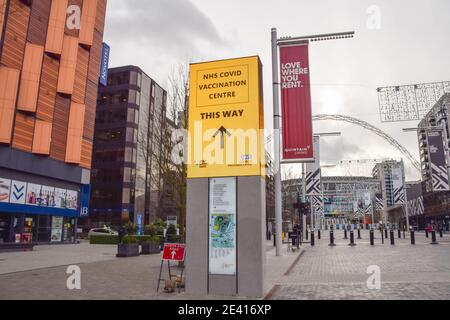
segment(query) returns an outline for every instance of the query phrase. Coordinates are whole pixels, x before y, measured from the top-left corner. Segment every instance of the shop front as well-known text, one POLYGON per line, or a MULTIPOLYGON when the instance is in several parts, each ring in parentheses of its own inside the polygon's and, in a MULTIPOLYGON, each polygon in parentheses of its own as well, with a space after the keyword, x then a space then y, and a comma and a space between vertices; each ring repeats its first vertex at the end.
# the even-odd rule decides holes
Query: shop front
POLYGON ((58 185, 58 187, 9 179, 0 177, 0 183, 3 196, 0 201, 0 243, 19 242, 48 243, 72 243, 76 241, 77 220, 80 214, 79 191, 74 188, 68 189, 58 185))

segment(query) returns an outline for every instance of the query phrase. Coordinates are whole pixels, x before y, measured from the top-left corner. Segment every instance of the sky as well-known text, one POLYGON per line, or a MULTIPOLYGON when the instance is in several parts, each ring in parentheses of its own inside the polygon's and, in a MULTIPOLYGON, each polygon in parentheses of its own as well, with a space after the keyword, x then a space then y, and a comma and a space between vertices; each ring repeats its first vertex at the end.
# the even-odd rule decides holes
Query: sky
MULTIPOLYGON (((419 159, 417 137, 415 133, 403 133, 402 128, 416 127, 418 121, 394 123, 381 123, 376 89, 380 87, 444 81, 450 80, 450 18, 450 0, 314 0, 226 0, 109 0, 108 5, 104 41, 111 46, 110 66, 135 65, 140 67, 163 87, 167 87, 169 75, 181 65, 198 62, 253 55, 259 55, 263 65, 265 117, 266 128, 272 129, 271 27, 277 28, 278 36, 297 36, 349 31, 355 31, 355 38, 349 39, 315 42, 310 45, 310 65, 313 114, 339 114, 352 116, 368 122, 391 135, 419 159)), ((402 154, 375 134, 354 125, 335 121, 316 121, 314 125, 314 132, 342 132, 341 137, 321 137, 321 163, 328 165, 338 164, 343 160, 369 159, 402 158, 402 154)), ((356 166, 350 165, 324 168, 324 174, 329 176, 344 174, 369 174, 370 167, 366 164, 356 166)), ((420 174, 405 160, 407 180, 420 180, 420 174)), ((299 166, 288 167, 294 176, 301 175, 299 166)))

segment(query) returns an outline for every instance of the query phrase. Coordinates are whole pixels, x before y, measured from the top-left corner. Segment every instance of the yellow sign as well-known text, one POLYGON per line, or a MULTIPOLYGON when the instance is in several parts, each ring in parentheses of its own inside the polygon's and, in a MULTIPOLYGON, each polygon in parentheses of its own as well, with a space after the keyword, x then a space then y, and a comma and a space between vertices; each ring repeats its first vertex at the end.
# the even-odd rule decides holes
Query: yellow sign
POLYGON ((262 66, 258 56, 193 64, 190 65, 190 90, 189 105, 188 178, 239 176, 254 176, 265 175, 264 122, 262 94, 262 66))

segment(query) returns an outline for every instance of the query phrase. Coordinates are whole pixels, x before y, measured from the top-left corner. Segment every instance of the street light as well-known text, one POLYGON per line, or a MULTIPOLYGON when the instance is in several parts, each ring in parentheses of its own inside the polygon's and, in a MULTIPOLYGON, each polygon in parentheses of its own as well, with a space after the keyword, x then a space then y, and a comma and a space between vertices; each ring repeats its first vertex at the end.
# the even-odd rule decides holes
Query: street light
MULTIPOLYGON (((299 41, 319 41, 339 39, 353 38, 355 33, 354 31, 337 33, 323 34, 295 37, 289 37, 277 38, 277 28, 271 28, 272 60, 273 100, 273 124, 274 132, 276 132, 274 139, 274 162, 278 168, 275 168, 274 182, 275 192, 275 208, 276 230, 276 256, 282 256, 282 239, 281 235, 282 231, 282 211, 281 205, 282 201, 281 196, 281 164, 280 131, 280 118, 281 118, 279 105, 280 95, 279 88, 280 90, 279 76, 278 45, 283 44, 293 44, 299 41)), ((303 202, 305 202, 305 190, 303 190, 303 202)), ((302 166, 304 169, 304 165, 302 162, 302 166)))

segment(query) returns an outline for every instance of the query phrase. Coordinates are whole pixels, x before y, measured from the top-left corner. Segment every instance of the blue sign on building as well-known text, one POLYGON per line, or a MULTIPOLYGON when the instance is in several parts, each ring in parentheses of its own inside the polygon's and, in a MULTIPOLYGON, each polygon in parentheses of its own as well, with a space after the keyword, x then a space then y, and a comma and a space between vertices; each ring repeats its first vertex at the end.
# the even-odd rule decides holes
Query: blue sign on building
POLYGON ((90 199, 90 185, 86 184, 83 184, 81 188, 81 204, 80 217, 84 217, 88 216, 90 199))
POLYGON ((103 43, 102 46, 101 64, 100 69, 100 73, 99 82, 104 86, 108 85, 107 84, 108 73, 109 61, 110 47, 105 43, 103 43))
POLYGON ((137 215, 137 231, 138 235, 142 235, 142 215, 143 214, 139 213, 137 215))

